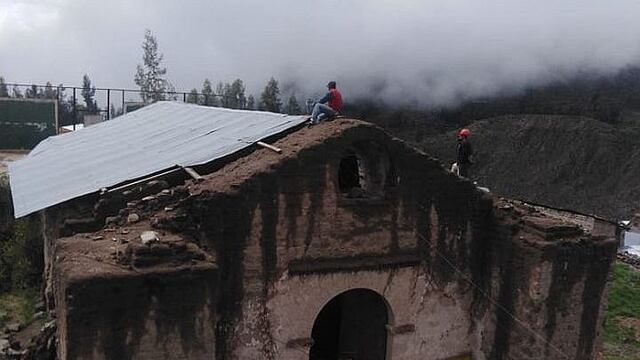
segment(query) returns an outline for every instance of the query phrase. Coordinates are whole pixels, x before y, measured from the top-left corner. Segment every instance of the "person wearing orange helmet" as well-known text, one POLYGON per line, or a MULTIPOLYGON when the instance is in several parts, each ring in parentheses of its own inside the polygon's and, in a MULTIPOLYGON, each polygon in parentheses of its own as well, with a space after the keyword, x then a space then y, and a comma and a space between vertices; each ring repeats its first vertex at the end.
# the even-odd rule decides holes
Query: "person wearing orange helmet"
POLYGON ((457 163, 459 171, 459 175, 465 177, 469 178, 469 169, 473 162, 473 150, 470 142, 468 138, 471 134, 470 130, 466 128, 462 128, 458 133, 457 156, 457 163))

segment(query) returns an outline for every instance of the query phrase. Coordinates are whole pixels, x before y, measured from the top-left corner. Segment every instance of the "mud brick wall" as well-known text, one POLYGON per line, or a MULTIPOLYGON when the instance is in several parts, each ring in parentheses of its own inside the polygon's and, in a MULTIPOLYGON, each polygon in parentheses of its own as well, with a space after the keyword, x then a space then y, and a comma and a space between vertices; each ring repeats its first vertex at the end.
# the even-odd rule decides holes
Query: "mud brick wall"
MULTIPOLYGON (((209 319, 197 326, 204 348, 183 344, 177 348, 222 359, 299 359, 310 351, 312 326, 322 307, 347 289, 370 289, 383 296, 389 312, 387 356, 408 359, 444 359, 471 353, 475 359, 591 359, 598 345, 606 294, 606 279, 615 250, 614 234, 592 236, 576 226, 531 210, 500 205, 503 201, 476 189, 473 184, 449 173, 435 160, 411 148, 373 126, 354 120, 342 120, 294 132, 274 143, 283 153, 262 149, 235 160, 199 182, 180 187, 184 195, 171 211, 142 214, 158 229, 174 233, 193 242, 216 259, 218 281, 206 281, 205 276, 163 287, 153 281, 127 280, 133 298, 153 298, 160 288, 186 294, 194 304, 207 304, 209 319), (357 159, 359 188, 345 188, 344 173, 349 168, 347 159, 357 159)), ((83 287, 62 281, 55 300, 62 309, 62 335, 78 355, 93 352, 107 355, 108 348, 88 350, 83 343, 82 323, 69 324, 74 312, 84 312, 82 319, 96 319, 99 330, 111 327, 105 315, 117 312, 92 306, 93 297, 83 294, 83 287), (78 295, 67 298, 67 291, 76 291, 78 295)), ((134 302, 127 307, 142 308, 147 315, 134 322, 142 339, 132 345, 154 343, 139 326, 156 335, 149 323, 155 313, 134 302)), ((120 348, 118 355, 154 359, 165 349, 147 350, 146 345, 120 348)), ((180 318, 202 313, 202 306, 173 309, 180 318)), ((111 294, 114 284, 97 281, 93 294, 111 294)), ((186 341, 175 331, 167 339, 186 341)), ((123 343, 106 338, 96 344, 123 343)), ((168 299, 166 310, 180 305, 168 299)), ((89 340, 104 337, 94 331, 89 340)))
POLYGON ((409 148, 373 127, 355 126, 300 150, 289 159, 285 150, 305 141, 303 133, 291 135, 275 144, 284 149, 283 158, 269 164, 269 159, 282 156, 265 151, 251 155, 220 170, 219 175, 192 189, 197 194, 186 207, 195 238, 218 253, 222 285, 217 341, 218 358, 299 358, 300 350, 308 351, 312 323, 324 304, 343 291, 359 287, 377 290, 388 302, 395 321, 389 327, 414 328, 410 333, 391 335, 390 355, 406 358, 444 358, 471 351, 479 359, 506 359, 511 357, 537 359, 553 358, 554 346, 575 359, 591 358, 598 340, 606 279, 614 247, 592 243, 588 236, 575 244, 577 259, 561 271, 553 264, 566 256, 565 243, 556 239, 541 246, 525 241, 522 233, 537 241, 545 237, 538 232, 525 229, 519 220, 502 219, 496 214, 492 198, 476 190, 473 185, 446 172, 437 161, 409 148), (379 181, 380 166, 386 169, 384 185, 359 197, 344 196, 339 188, 340 162, 346 155, 356 153, 367 171, 375 172, 363 181, 379 181), (570 307, 557 298, 566 297, 587 305, 570 307), (268 164, 252 173, 243 168, 256 163, 268 164), (575 272, 574 286, 565 287, 567 274, 575 272), (527 328, 548 338, 537 339, 527 328), (535 285, 535 295, 528 295, 529 287, 535 285), (537 278, 552 279, 542 284, 537 278), (385 166, 384 153, 391 160, 385 166))
MULTIPOLYGON (((491 279, 486 272, 487 239, 492 235, 492 200, 476 190, 473 185, 446 172, 437 161, 417 152, 372 126, 361 126, 344 130, 339 135, 300 150, 295 157, 286 158, 262 172, 243 175, 248 163, 269 163, 260 156, 279 156, 264 152, 252 155, 219 171, 217 176, 191 189, 194 194, 182 217, 191 219, 194 237, 200 239, 201 245, 216 250, 221 274, 220 315, 217 336, 217 357, 222 358, 297 358, 301 353, 284 345, 291 340, 309 338, 314 318, 325 303, 342 291, 360 287, 376 289, 390 301, 397 320, 392 326, 410 325, 417 328, 411 336, 399 335, 394 354, 412 357, 423 353, 421 343, 428 342, 434 356, 452 356, 471 350, 475 341, 469 334, 473 329, 472 303, 484 301, 469 285, 459 280, 452 267, 472 275, 486 287, 491 279), (369 192, 354 198, 344 194, 339 187, 340 163, 345 155, 356 153, 367 171, 376 172, 361 181, 371 181, 369 192), (380 180, 380 167, 384 168, 384 181, 380 180), (442 341, 441 334, 447 334, 450 340, 442 341), (383 162, 385 154, 391 161, 383 162)), ((286 150, 302 139, 293 134, 276 145, 286 150)))
POLYGON ((610 228, 609 236, 591 236, 575 225, 572 233, 565 224, 561 227, 549 222, 543 214, 537 214, 538 218, 530 218, 521 211, 497 209, 496 216, 502 233, 510 233, 512 240, 504 243, 494 242, 490 249, 492 279, 490 287, 484 291, 495 299, 484 316, 481 344, 482 352, 487 359, 593 359, 601 343, 601 334, 606 306, 607 280, 617 248, 615 226, 610 228))
POLYGON ((194 269, 148 272, 141 274, 104 275, 100 277, 75 278, 57 274, 56 297, 59 345, 58 354, 61 359, 210 359, 215 351, 214 329, 215 325, 215 268, 206 266, 194 269))

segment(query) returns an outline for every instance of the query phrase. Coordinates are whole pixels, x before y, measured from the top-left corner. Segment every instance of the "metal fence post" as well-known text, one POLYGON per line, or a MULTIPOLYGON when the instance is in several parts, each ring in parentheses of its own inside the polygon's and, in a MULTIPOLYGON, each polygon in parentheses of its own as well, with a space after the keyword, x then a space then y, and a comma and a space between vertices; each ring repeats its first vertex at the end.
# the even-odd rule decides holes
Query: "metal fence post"
POLYGON ((107 89, 107 120, 111 119, 110 118, 110 89, 107 89))
MULTIPOLYGON (((59 122, 58 126, 62 127, 60 123, 61 123, 63 119, 62 116, 62 107, 60 101, 61 94, 60 96, 61 91, 61 87, 59 86, 58 85, 56 94, 56 98, 58 105, 58 113, 57 115, 59 120, 57 121, 59 122)), ((58 131, 57 128, 56 131, 58 131)))
POLYGON ((75 132, 76 128, 77 118, 76 97, 76 87, 73 87, 73 129, 75 132))

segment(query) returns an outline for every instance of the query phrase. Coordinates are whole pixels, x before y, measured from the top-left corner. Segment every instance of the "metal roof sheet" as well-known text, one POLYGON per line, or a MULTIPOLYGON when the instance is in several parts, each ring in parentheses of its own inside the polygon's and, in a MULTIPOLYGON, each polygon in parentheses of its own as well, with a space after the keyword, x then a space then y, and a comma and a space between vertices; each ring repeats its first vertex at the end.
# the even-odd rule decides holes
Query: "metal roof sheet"
POLYGON ((9 164, 10 181, 16 218, 126 181, 138 178, 176 166, 191 166, 206 163, 241 150, 260 140, 287 130, 306 121, 307 116, 294 116, 265 112, 226 109, 173 102, 158 102, 123 116, 73 132, 47 138, 39 144, 23 159, 9 164))

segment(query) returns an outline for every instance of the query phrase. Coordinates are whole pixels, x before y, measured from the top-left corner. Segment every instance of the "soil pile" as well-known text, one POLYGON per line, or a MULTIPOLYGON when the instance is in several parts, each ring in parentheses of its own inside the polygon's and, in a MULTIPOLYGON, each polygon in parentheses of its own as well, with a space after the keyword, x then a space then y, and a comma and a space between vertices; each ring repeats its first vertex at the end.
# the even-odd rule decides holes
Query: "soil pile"
MULTIPOLYGON (((469 126, 473 134, 471 140, 476 154, 471 176, 479 185, 488 187, 494 192, 502 195, 598 215, 614 219, 628 219, 640 205, 640 143, 637 139, 640 134, 640 125, 631 121, 614 125, 585 117, 533 115, 510 115, 476 121, 469 126)), ((454 162, 456 150, 456 135, 454 131, 427 138, 416 144, 427 152, 439 158, 446 166, 454 162)))

